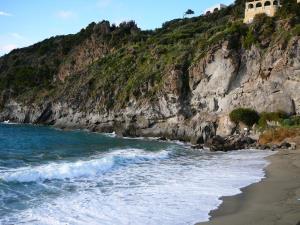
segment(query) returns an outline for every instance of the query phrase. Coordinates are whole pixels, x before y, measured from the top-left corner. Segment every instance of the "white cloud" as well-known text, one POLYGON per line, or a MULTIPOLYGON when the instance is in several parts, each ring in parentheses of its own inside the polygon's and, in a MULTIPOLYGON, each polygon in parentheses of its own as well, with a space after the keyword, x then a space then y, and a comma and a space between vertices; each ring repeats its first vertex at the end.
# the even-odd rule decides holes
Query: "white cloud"
POLYGON ((112 2, 112 0, 98 0, 97 5, 98 7, 103 8, 107 8, 112 2))
POLYGON ((10 35, 14 38, 18 40, 24 40, 25 39, 21 34, 17 33, 11 33, 10 35))
POLYGON ((12 14, 6 12, 0 11, 0 16, 12 16, 12 14))
POLYGON ((71 11, 63 10, 62 10, 57 13, 57 17, 61 19, 65 19, 66 21, 66 19, 70 19, 75 17, 75 13, 71 11))

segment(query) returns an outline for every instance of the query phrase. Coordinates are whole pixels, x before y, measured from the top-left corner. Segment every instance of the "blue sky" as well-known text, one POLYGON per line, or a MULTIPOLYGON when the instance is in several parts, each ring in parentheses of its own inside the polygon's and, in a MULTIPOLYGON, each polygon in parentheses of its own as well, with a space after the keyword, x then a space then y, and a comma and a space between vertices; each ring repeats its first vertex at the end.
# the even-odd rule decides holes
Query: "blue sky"
MULTIPOLYGON (((93 21, 97 22, 105 19, 117 24, 126 20, 135 20, 141 29, 153 29, 161 26, 162 23, 169 20, 182 17, 184 11, 190 8, 194 10, 196 15, 200 15, 207 8, 220 2, 220 0, 211 0, 207 1, 201 0, 0 0, 0 56, 15 48, 24 47, 52 36, 63 34, 75 33, 93 21)), ((222 0, 221 3, 229 5, 234 0, 222 0)))

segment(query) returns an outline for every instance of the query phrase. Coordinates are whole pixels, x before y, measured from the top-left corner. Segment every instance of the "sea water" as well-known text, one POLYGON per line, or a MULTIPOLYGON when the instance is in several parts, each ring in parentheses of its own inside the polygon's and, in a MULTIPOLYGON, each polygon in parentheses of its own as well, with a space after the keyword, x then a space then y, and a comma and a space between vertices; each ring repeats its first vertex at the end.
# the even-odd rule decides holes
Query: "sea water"
POLYGON ((264 169, 267 164, 266 158, 271 152, 257 151, 239 151, 228 153, 211 153, 192 150, 183 145, 152 140, 141 140, 117 138, 113 135, 104 135, 79 131, 62 131, 47 127, 22 125, 0 124, 0 224, 14 224, 53 225, 57 224, 84 225, 88 224, 107 225, 158 225, 173 225, 192 224, 208 220, 210 211, 217 208, 221 203, 220 197, 240 194, 240 189, 253 183, 258 182, 264 177, 264 169))

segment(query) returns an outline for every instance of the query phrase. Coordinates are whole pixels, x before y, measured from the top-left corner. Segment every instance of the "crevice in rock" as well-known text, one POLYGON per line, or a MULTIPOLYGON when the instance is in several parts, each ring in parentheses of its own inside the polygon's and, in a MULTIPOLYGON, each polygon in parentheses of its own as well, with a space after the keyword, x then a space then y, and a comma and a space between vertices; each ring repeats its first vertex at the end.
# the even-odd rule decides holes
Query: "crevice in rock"
POLYGON ((45 109, 42 113, 41 115, 36 121, 37 124, 47 124, 47 121, 51 116, 53 112, 52 109, 52 104, 50 103, 48 103, 47 107, 45 109))

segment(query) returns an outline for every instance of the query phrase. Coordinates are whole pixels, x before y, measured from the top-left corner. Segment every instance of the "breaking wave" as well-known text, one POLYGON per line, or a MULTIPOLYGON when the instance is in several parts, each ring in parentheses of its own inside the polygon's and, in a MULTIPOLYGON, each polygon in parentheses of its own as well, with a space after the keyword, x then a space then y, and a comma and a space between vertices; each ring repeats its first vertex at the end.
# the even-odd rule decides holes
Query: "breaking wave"
POLYGON ((155 153, 156 152, 147 152, 143 150, 139 149, 125 149, 123 150, 117 150, 107 154, 101 157, 87 160, 83 160, 74 162, 51 163, 34 167, 26 167, 17 169, 12 171, 6 172, 1 176, 1 179, 7 182, 38 182, 50 180, 58 180, 71 179, 85 177, 90 177, 108 172, 120 166, 124 166, 132 164, 146 163, 147 161, 162 160, 168 158, 170 152, 167 150, 155 153))

